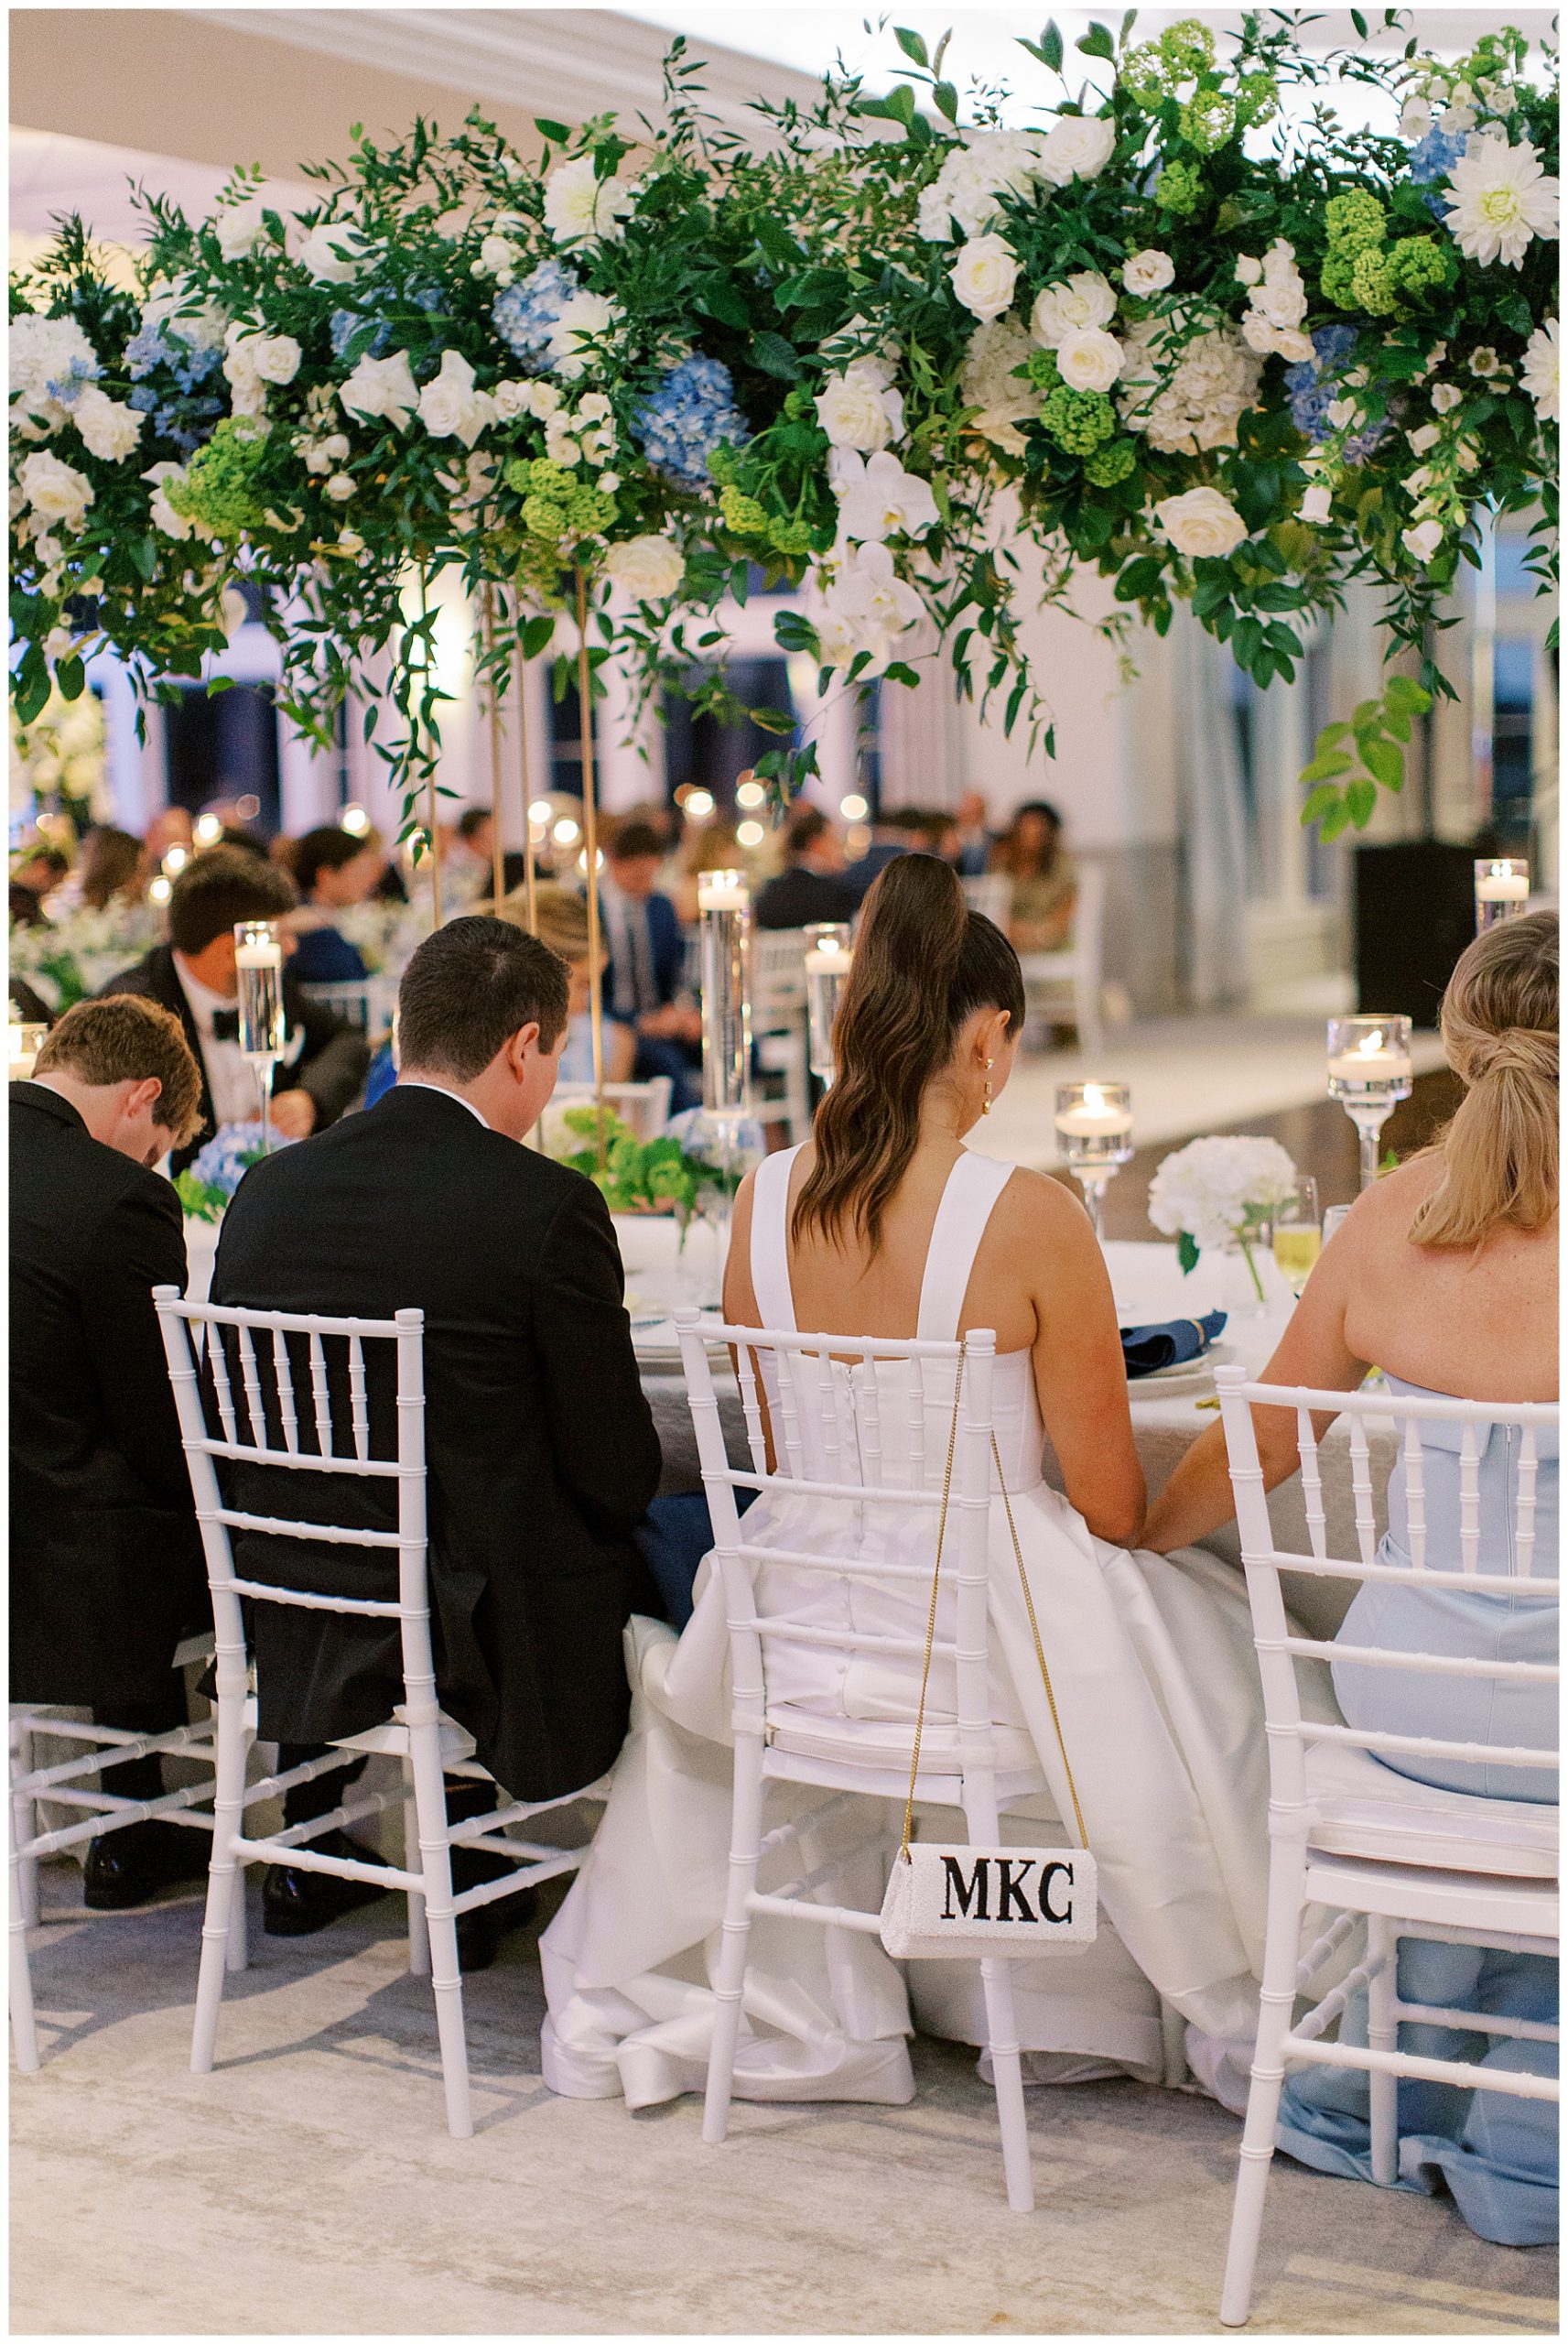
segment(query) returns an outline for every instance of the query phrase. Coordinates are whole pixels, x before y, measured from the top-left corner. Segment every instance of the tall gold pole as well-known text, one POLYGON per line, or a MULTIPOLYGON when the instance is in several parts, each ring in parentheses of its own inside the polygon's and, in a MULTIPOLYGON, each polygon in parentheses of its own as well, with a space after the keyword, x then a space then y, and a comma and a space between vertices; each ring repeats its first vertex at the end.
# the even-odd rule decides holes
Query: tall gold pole
POLYGON ((486 652, 490 658, 490 737, 492 775, 492 903, 498 912, 504 893, 502 832, 502 756, 501 726, 505 688, 501 672, 493 663, 495 631, 495 599, 492 587, 485 585, 482 597, 482 624, 486 652))
MULTIPOLYGON (((432 857, 432 891, 433 928, 439 928, 441 921, 440 864, 441 861, 435 765, 433 761, 427 769, 427 822, 429 850, 432 857)), ((430 694, 430 640, 427 627, 422 636, 422 652, 426 708, 427 712, 430 694)), ((419 570, 420 609, 422 622, 428 618, 427 570, 422 563, 419 570)))
POLYGON ((516 696, 519 738, 519 759, 525 835, 525 906, 528 933, 537 935, 536 870, 533 839, 532 790, 529 768, 527 705, 528 679, 519 635, 514 642, 510 655, 516 696))
POLYGON ((590 1025, 600 1168, 604 1167, 607 1153, 603 1091, 602 984, 599 887, 591 678, 588 634, 588 589, 585 570, 580 561, 576 565, 576 594, 579 632, 579 678, 589 964, 590 1025))

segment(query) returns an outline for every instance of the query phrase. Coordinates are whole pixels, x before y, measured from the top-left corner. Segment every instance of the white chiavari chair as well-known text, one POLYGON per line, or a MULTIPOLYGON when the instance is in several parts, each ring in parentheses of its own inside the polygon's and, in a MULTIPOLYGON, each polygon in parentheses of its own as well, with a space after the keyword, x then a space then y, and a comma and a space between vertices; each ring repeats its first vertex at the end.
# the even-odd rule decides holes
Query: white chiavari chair
POLYGON ((1106 873, 1100 865, 1087 862, 1080 867, 1070 945, 1057 951, 1023 953, 1021 958, 1029 1016, 1039 1017, 1049 1014, 1044 996, 1069 991, 1079 1050, 1094 1056, 1104 1047, 1102 1001, 1106 873))
POLYGON ((812 1120, 809 1091, 806 990, 804 960, 808 939, 806 929, 770 930, 753 928, 750 939, 752 1025, 759 1074, 778 1080, 778 1097, 759 1102, 762 1121, 784 1121, 791 1145, 809 1138, 812 1120))
POLYGON ((192 1303, 170 1286, 154 1288, 207 1562, 216 1626, 217 1762, 212 1855, 191 2054, 193 2073, 212 2070, 236 1875, 251 1863, 284 1864, 406 1894, 411 1971, 432 1977, 449 2132, 461 2139, 473 2131, 455 1923, 461 1914, 578 1867, 584 1852, 510 1837, 515 1826, 584 1794, 530 1804, 504 1798, 500 1808, 464 1821, 449 1821, 443 1776, 494 1782, 473 1758, 472 1738, 439 1713, 431 1643, 427 1542, 422 1311, 408 1308, 385 1320, 264 1312, 192 1303), (246 1757, 255 1721, 243 1600, 398 1623, 406 1697, 387 1724, 334 1743, 332 1749, 395 1757, 403 1761, 404 1864, 385 1867, 317 1851, 310 1841, 399 1803, 399 1794, 353 1788, 330 1814, 253 1839, 242 1833, 243 1807, 341 1766, 331 1752, 245 1789, 246 1757), (240 1510, 224 1503, 216 1463, 320 1475, 325 1459, 332 1477, 395 1487, 396 1527, 380 1529, 240 1510), (353 1596, 252 1579, 237 1571, 230 1534, 235 1530, 384 1557, 386 1593, 353 1596), (366 1347, 395 1347, 395 1421, 393 1440, 373 1438, 366 1347), (454 1846, 483 1850, 514 1864, 510 1873, 454 1894, 450 1857, 454 1846), (210 1382, 213 1432, 200 1386, 203 1370, 210 1382), (200 1359, 191 1329, 205 1330, 200 1359))
POLYGON ((967 905, 1005 931, 1011 916, 1013 884, 1011 875, 1000 873, 989 873, 963 878, 962 886, 967 905))
MULTIPOLYGON (((211 1833, 211 1804, 217 1758, 213 1716, 154 1734, 83 1721, 65 1704, 12 1703, 9 1711, 10 2008, 17 2069, 35 2073, 40 2065, 27 1935, 39 1926, 38 1866, 41 1861, 145 1821, 162 1821, 211 1833), (136 1800, 102 1788, 103 1771, 130 1761, 168 1754, 206 1770, 197 1780, 148 1800, 136 1800), (38 1764, 37 1744, 39 1740, 78 1745, 72 1754, 38 1764), (39 1807, 80 1811, 84 1818, 39 1828, 39 1807)), ((246 1959, 243 1899, 237 1894, 230 1934, 230 1967, 243 1968, 246 1959)), ((171 1665, 181 1669, 212 1653, 211 1637, 193 1637, 178 1648, 171 1665)))
POLYGON ((1426 1674, 1439 1681, 1482 1677, 1516 1690, 1558 1680, 1555 1664, 1386 1650, 1294 1633, 1284 1606, 1281 1570, 1348 1581, 1557 1601, 1556 1559, 1534 1552, 1538 1438, 1559 1421, 1555 1405, 1482 1403, 1370 1390, 1353 1394, 1250 1383, 1239 1367, 1216 1369, 1263 1690, 1271 1769, 1271 1872, 1261 2002, 1220 2317, 1233 2327, 1248 2318, 1281 2097, 1287 2064, 1324 2064, 1368 2073, 1373 2178, 1391 2187, 1398 2169, 1397 2084, 1401 2076, 1556 2101, 1556 2079, 1400 2051, 1401 2021, 1498 2036, 1556 2041, 1557 2030, 1526 2021, 1407 2004, 1396 1991, 1400 1937, 1556 1955, 1558 1925, 1558 1807, 1484 1796, 1422 1783, 1377 1761, 1379 1750, 1446 1766, 1486 1763, 1538 1770, 1543 1787, 1553 1787, 1557 1752, 1411 1735, 1322 1720, 1303 1700, 1296 1667, 1307 1659, 1426 1674), (1263 1405, 1294 1413, 1310 1551, 1285 1551, 1274 1536, 1251 1410, 1263 1405), (1392 1416, 1402 1429, 1410 1566, 1379 1561, 1367 1420, 1392 1416), (1422 1426, 1459 1439, 1459 1570, 1432 1566, 1422 1426), (1357 1554, 1349 1559, 1329 1552, 1316 1412, 1346 1416, 1357 1554), (1501 1433, 1512 1468, 1512 1520, 1482 1521, 1481 1457, 1501 1433), (1299 2020, 1293 2012, 1363 1922, 1365 1956, 1299 2020), (1351 2002, 1367 1995, 1367 2046, 1326 2038, 1351 2002), (1303 1918, 1310 1906, 1328 1906, 1337 1917, 1302 1956, 1303 1918), (1482 1570, 1483 1543, 1509 1567, 1482 1570))
MULTIPOLYGON (((685 1309, 675 1316, 729 1619, 734 1759, 731 1840, 702 2136, 711 2143, 725 2138, 743 2011, 751 1922, 760 1913, 877 1937, 880 1915, 825 1901, 839 1861, 813 1869, 810 1835, 852 1793, 902 1807, 908 1794, 915 1715, 879 1724, 874 1751, 852 1721, 826 1719, 783 1698, 770 1678, 773 1648, 825 1647, 849 1660, 860 1654, 906 1657, 918 1677, 930 1594, 932 1564, 878 1560, 880 1511, 917 1509, 929 1519, 932 1558, 951 1443, 951 1493, 944 1589, 931 1665, 957 1672, 957 1727, 925 1723, 916 1800, 961 1809, 971 1842, 996 1842, 999 1813, 1046 1788, 1032 1743, 1022 1731, 998 1727, 990 1717, 987 1539, 991 1482, 993 1332, 968 1331, 960 1415, 953 1433, 953 1394, 959 1343, 795 1334, 719 1323, 685 1309), (881 1587, 909 1610, 908 1633, 861 1633, 769 1611, 758 1570, 881 1587), (802 1552, 748 1541, 737 1489, 843 1502, 846 1553, 802 1552), (708 1345, 734 1347, 751 1460, 744 1470, 729 1466, 708 1345), (825 1789, 829 1796, 807 1814, 764 1831, 768 1786, 783 1782, 825 1789), (760 1863, 787 1858, 786 1879, 777 1893, 758 1891, 760 1863), (768 1470, 758 1374, 762 1373, 777 1465, 768 1470)), ((1033 2199, 1017 2027, 1007 1961, 980 1961, 1009 2207, 1029 2212, 1033 2199)))

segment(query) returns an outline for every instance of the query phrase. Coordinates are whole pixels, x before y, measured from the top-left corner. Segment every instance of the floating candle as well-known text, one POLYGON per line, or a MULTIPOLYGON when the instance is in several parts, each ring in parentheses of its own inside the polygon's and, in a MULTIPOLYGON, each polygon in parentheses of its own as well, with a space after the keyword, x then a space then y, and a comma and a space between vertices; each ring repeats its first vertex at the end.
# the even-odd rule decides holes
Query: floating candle
POLYGON ((1390 1022, 1390 1028, 1373 1027, 1360 1036, 1350 1047, 1333 1052, 1328 1058, 1328 1079, 1353 1088, 1410 1080, 1412 1070, 1411 1056, 1390 1022))
POLYGON ((1110 1102, 1103 1087, 1087 1082, 1082 1086, 1080 1102, 1058 1110, 1054 1117, 1054 1129, 1065 1137, 1106 1140, 1130 1133, 1133 1120, 1129 1106, 1110 1102))
POLYGON ((1511 871, 1488 870, 1484 876, 1478 865, 1476 884, 1476 894, 1478 901, 1485 903, 1521 902, 1529 897, 1530 882, 1527 874, 1511 871))
POLYGON ((749 891, 744 874, 732 869, 703 874, 698 880, 698 905, 700 912, 719 911, 744 911, 749 904, 749 891))

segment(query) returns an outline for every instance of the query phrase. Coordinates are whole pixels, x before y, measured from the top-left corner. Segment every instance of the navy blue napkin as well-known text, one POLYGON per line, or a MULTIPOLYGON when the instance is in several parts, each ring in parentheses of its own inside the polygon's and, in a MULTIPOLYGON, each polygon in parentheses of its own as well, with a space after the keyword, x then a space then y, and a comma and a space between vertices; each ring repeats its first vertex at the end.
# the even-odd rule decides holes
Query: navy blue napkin
POLYGON ((1217 1310, 1203 1316, 1120 1329, 1126 1373, 1130 1381, 1174 1364, 1197 1360, 1220 1335, 1227 1322, 1227 1313, 1217 1310))

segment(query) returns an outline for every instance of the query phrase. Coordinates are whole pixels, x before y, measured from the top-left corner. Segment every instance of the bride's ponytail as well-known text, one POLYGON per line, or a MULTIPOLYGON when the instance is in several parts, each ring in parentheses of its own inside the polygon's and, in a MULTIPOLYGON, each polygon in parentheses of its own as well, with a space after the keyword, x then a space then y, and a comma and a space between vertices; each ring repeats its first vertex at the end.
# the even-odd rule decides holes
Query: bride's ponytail
POLYGON ((977 1007, 1007 1010, 1011 1035, 1023 1022, 1023 991, 1017 956, 993 923, 968 909, 957 874, 931 855, 909 854, 896 857, 877 878, 868 895, 833 1032, 836 1080, 815 1116, 815 1163, 795 1206, 792 1225, 796 1241, 814 1226, 835 1243, 849 1231, 876 1248, 883 1217, 915 1151, 925 1090, 951 1058, 958 1030, 977 1007))
POLYGON ((1422 1245, 1464 1248, 1479 1244, 1502 1226, 1531 1232, 1549 1223, 1558 1209, 1559 1145, 1558 920, 1544 912, 1501 923, 1476 939, 1459 960, 1444 995, 1441 1021, 1446 1056, 1466 1087, 1466 1096, 1438 1144, 1444 1177, 1411 1221, 1411 1239, 1422 1245))

